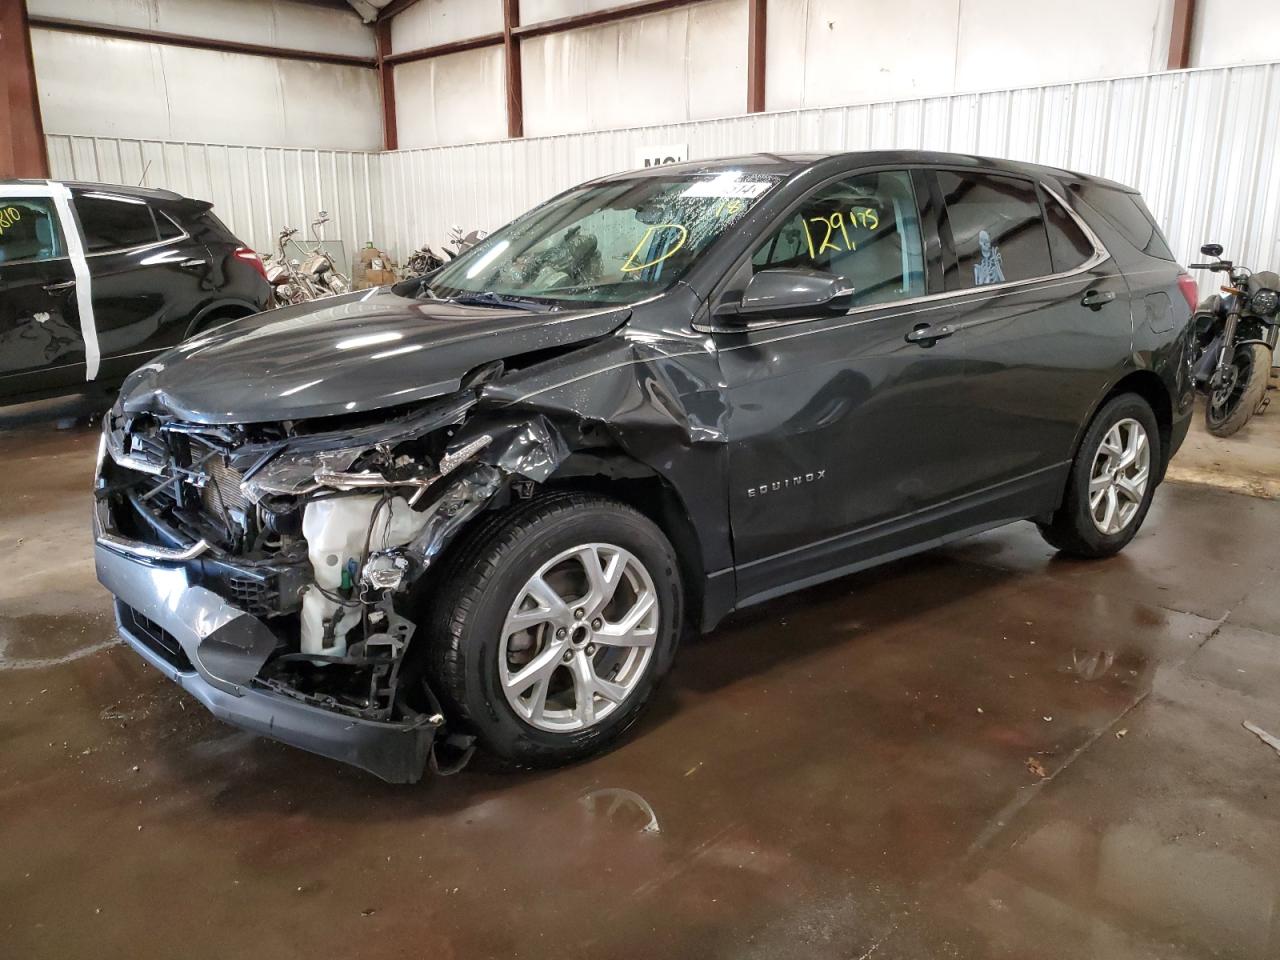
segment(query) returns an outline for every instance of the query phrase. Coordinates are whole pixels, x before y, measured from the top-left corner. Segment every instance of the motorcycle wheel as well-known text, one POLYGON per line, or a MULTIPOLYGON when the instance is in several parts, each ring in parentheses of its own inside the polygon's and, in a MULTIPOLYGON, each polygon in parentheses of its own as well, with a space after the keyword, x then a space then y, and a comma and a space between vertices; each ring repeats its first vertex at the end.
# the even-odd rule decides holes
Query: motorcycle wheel
POLYGON ((1213 435, 1222 438, 1231 436, 1240 430, 1260 407, 1265 396, 1271 365, 1271 352, 1263 343, 1240 344, 1236 349, 1227 383, 1208 397, 1205 412, 1206 429, 1213 435))

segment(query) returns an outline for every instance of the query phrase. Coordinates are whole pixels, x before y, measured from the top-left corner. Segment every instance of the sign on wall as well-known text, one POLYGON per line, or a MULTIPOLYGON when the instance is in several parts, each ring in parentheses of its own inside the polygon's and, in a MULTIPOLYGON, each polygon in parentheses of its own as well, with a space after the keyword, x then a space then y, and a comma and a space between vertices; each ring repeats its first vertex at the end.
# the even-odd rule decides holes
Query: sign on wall
POLYGON ((687 144, 673 144, 641 147, 637 150, 635 166, 641 168, 677 163, 682 162, 688 159, 688 149, 687 144))

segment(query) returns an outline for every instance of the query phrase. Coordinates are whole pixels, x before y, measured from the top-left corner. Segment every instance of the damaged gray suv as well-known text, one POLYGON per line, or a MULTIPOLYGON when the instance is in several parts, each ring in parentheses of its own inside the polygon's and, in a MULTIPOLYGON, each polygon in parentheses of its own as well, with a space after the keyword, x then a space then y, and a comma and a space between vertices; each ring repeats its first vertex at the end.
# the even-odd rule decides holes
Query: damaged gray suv
POLYGON ((1196 294, 1136 192, 1112 182, 1050 168, 943 154, 886 152, 827 156, 759 156, 655 168, 592 182, 551 199, 427 277, 231 322, 184 343, 132 373, 104 424, 95 489, 97 575, 115 597, 120 633, 142 656, 230 723, 402 782, 462 764, 476 746, 515 766, 557 765, 599 752, 633 724, 688 630, 709 630, 731 610, 1010 521, 1033 519, 1056 548, 1090 558, 1116 553, 1135 535, 1190 418, 1187 327, 1196 294))

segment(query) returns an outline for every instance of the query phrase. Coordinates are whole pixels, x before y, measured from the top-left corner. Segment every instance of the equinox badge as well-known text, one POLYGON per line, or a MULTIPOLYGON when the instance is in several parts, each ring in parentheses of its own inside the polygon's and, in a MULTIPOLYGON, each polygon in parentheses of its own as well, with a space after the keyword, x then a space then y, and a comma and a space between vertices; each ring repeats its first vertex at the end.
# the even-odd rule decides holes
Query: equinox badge
POLYGON ((794 476, 747 488, 747 497, 752 498, 787 489, 812 483, 825 478, 825 469, 794 476))

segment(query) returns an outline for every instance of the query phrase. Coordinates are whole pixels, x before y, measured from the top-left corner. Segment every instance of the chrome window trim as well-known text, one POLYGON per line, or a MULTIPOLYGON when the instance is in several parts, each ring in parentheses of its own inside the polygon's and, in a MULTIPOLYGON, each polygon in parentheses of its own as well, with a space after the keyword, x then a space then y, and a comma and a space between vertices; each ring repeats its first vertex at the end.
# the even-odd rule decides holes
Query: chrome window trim
MULTIPOLYGON (((1013 174, 980 170, 980 174, 1026 180, 1039 185, 1047 194, 1061 205, 1072 219, 1082 230, 1094 249, 1093 255, 1075 268, 1032 278, 949 291, 855 307, 843 314, 824 314, 816 316, 754 323, 749 326, 736 326, 694 322, 694 329, 705 333, 740 334, 862 314, 877 310, 941 302, 981 293, 985 298, 992 292, 999 293, 1037 284, 1067 279, 1090 271, 1112 258, 1095 232, 1055 190, 1043 181, 1013 174)), ((944 167, 926 167, 918 169, 936 170, 950 170, 944 167)), ((814 188, 820 189, 825 183, 814 188)))
POLYGON ((130 247, 120 247, 86 253, 87 260, 102 256, 141 252, 169 244, 177 243, 190 238, 189 233, 184 232, 182 236, 155 241, 148 244, 138 245, 130 247))
POLYGON ((62 256, 42 258, 24 258, 13 260, 0 260, 0 270, 7 266, 50 263, 71 260, 67 254, 62 256))

